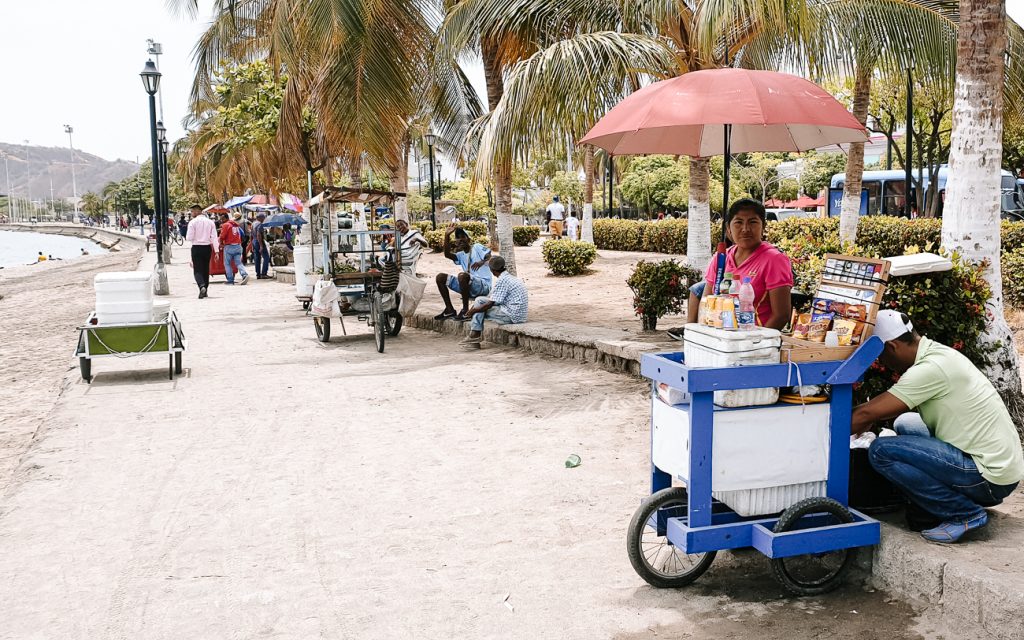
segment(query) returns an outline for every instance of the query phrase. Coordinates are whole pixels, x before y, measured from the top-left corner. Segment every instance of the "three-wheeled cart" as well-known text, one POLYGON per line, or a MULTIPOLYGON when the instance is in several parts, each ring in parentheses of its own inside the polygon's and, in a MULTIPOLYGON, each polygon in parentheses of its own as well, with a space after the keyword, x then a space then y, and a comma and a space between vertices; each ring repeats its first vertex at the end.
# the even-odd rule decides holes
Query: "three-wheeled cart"
POLYGON ((96 312, 91 313, 84 325, 78 327, 79 337, 75 353, 79 360, 82 379, 90 384, 92 380, 92 359, 106 357, 126 358, 147 354, 166 354, 169 359, 169 379, 182 372, 182 360, 186 345, 185 337, 179 319, 174 311, 170 310, 164 319, 147 322, 108 324, 99 324, 96 320, 96 312))
POLYGON ((853 388, 881 352, 882 341, 872 336, 845 360, 710 368, 688 367, 682 353, 644 354, 641 365, 641 374, 652 381, 652 463, 651 494, 634 514, 628 530, 628 555, 635 570, 647 583, 660 588, 681 587, 694 581, 708 569, 719 550, 753 547, 768 557, 774 577, 789 591, 798 595, 822 594, 838 586, 854 558, 854 548, 878 544, 880 523, 848 506, 849 448, 853 388), (727 409, 714 405, 714 392, 800 385, 830 385, 830 402, 816 406, 784 404, 727 409), (675 391, 675 405, 658 396, 659 383, 675 391), (673 487, 673 477, 682 485, 673 487))
MULTIPOLYGON (((319 221, 324 267, 323 279, 333 281, 337 287, 342 315, 339 319, 343 333, 347 335, 344 320, 344 315, 354 315, 360 320, 365 320, 373 330, 377 351, 383 353, 387 336, 398 336, 404 320, 398 311, 398 274, 401 269, 401 252, 385 249, 387 239, 394 247, 395 229, 376 229, 375 207, 371 207, 369 219, 348 211, 335 209, 333 205, 339 203, 359 203, 374 204, 389 203, 402 193, 342 188, 327 190, 310 201, 310 213, 313 225, 319 221), (341 270, 341 264, 347 265, 348 270, 341 270), (391 262, 385 265, 385 256, 391 262)), ((331 334, 332 318, 313 313, 313 321, 317 337, 322 342, 328 342, 331 334)), ((304 308, 310 306, 303 300, 304 308)))

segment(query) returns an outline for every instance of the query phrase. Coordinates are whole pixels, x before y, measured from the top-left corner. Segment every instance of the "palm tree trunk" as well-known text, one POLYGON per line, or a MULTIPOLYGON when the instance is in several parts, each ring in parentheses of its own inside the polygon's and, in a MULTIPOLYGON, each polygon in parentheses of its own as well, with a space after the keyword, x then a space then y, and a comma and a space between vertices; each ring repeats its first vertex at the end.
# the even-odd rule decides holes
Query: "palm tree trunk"
MULTIPOLYGON (((513 275, 517 274, 513 240, 511 179, 512 172, 511 159, 501 159, 496 162, 493 168, 495 193, 495 206, 499 251, 506 262, 506 267, 513 275)), ((491 112, 496 108, 503 94, 503 77, 497 49, 494 43, 485 40, 481 43, 481 47, 488 98, 488 105, 491 112)))
MULTIPOLYGON (((840 240, 844 243, 855 243, 860 213, 863 170, 864 172, 864 143, 851 143, 846 168, 840 223, 840 240)), ((855 73, 853 115, 862 125, 866 125, 867 113, 869 105, 872 68, 869 64, 859 63, 855 73)))
POLYGON ((584 171, 585 175, 584 194, 583 215, 580 240, 593 244, 593 206, 594 184, 594 147, 591 145, 587 145, 584 151, 584 171))
POLYGON ((1003 397, 1015 418, 1019 417, 1023 405, 1019 365, 1009 328, 1004 318, 1000 261, 1000 170, 1002 154, 1004 55, 1007 46, 1005 26, 1006 17, 1004 0, 960 0, 960 17, 949 170, 942 229, 942 245, 983 266, 985 278, 991 288, 987 309, 990 320, 982 340, 989 345, 999 345, 986 372, 1003 397))
POLYGON ((687 246, 687 261, 692 267, 702 271, 706 268, 711 256, 711 230, 709 188, 710 184, 710 161, 705 158, 690 158, 690 164, 687 246))
MULTIPOLYGON (((405 194, 408 192, 408 157, 411 144, 408 131, 402 140, 397 161, 397 166, 390 167, 391 171, 390 180, 391 186, 393 191, 405 194)), ((407 196, 402 196, 396 197, 394 205, 396 220, 401 219, 409 221, 407 196)))

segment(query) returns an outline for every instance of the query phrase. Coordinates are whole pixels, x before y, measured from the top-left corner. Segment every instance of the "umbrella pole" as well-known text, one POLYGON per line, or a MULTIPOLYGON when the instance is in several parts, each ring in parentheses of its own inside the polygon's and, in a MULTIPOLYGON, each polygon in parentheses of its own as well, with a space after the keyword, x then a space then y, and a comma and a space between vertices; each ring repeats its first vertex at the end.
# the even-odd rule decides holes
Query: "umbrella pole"
POLYGON ((730 204, 729 199, 730 179, 731 157, 731 124, 724 124, 724 155, 723 194, 722 227, 722 241, 728 243, 726 234, 727 228, 727 214, 730 204))

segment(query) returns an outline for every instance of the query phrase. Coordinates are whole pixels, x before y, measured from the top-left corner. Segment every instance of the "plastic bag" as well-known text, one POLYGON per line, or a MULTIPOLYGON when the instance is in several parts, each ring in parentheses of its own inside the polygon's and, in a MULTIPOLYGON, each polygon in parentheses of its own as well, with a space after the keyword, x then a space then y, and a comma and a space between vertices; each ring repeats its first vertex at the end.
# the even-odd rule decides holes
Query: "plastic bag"
POLYGON ((867 449, 876 438, 876 435, 872 432, 869 431, 862 433, 855 436, 851 435, 850 446, 851 449, 867 449))
POLYGON ((339 299, 337 288, 332 281, 322 279, 315 282, 310 309, 312 315, 333 318, 341 317, 341 311, 338 303, 339 299))
POLYGON ((404 317, 410 317, 415 311, 424 294, 427 283, 426 281, 404 273, 400 273, 397 291, 400 295, 399 310, 399 314, 404 317))

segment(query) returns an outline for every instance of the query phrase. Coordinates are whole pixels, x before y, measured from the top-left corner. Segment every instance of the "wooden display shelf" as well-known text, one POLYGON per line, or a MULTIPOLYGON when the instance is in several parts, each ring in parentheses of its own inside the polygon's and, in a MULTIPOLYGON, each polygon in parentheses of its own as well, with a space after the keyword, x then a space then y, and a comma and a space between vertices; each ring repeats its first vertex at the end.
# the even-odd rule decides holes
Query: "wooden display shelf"
POLYGON ((826 347, 823 343, 795 338, 783 334, 780 355, 780 362, 808 362, 846 360, 860 345, 832 347, 826 347))
POLYGON ((371 280, 377 280, 381 278, 383 274, 381 271, 371 271, 367 272, 352 272, 338 273, 333 275, 333 280, 335 284, 354 284, 361 283, 368 279, 371 280))

